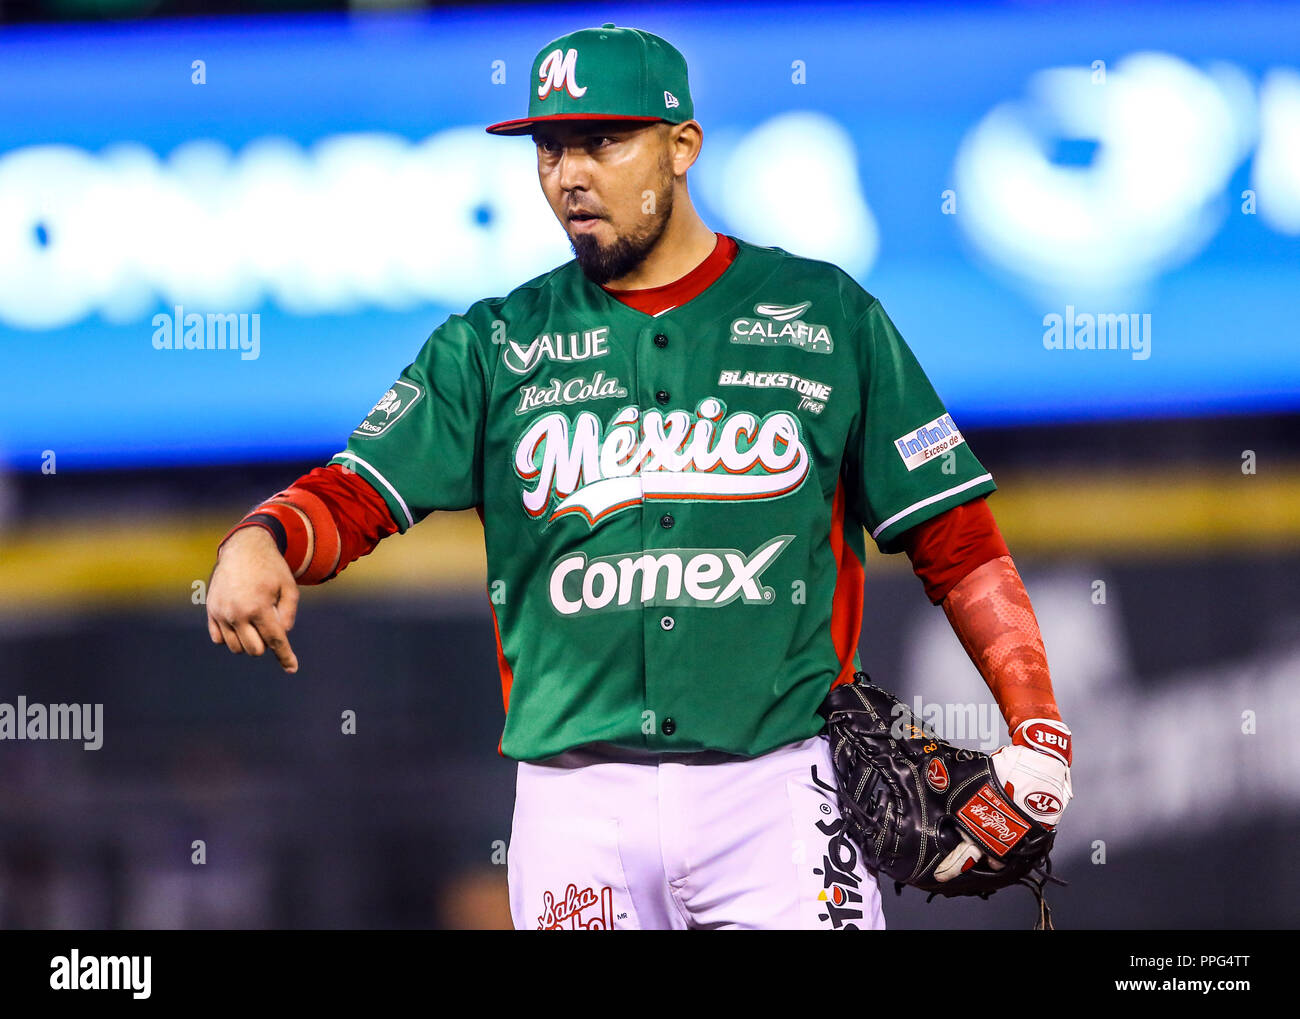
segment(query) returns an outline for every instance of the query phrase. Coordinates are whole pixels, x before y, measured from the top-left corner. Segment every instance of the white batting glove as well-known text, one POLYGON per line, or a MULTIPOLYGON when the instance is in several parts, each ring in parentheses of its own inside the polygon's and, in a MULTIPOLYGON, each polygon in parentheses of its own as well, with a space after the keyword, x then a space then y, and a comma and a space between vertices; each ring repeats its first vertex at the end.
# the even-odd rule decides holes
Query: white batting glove
MULTIPOLYGON (((1055 827, 1072 796, 1070 765, 1072 757, 1072 735, 1065 723, 1048 719, 1030 719, 1021 723, 1012 735, 1011 743, 1001 747, 990 755, 994 772, 1008 798, 1027 815, 1050 829, 1055 827)), ((938 881, 950 880, 976 864, 986 852, 962 831, 962 844, 955 848, 934 871, 938 881)), ((998 870, 1002 865, 995 858, 989 858, 989 866, 998 870)))

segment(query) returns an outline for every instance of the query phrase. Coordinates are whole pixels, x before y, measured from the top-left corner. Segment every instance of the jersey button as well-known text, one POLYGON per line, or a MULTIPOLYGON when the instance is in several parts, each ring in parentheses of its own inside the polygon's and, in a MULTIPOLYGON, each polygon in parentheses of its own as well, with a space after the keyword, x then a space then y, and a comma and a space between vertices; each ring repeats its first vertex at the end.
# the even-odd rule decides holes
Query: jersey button
POLYGON ((667 736, 672 736, 676 729, 675 720, 670 717, 664 719, 661 728, 662 733, 667 736))
POLYGON ((668 337, 663 334, 657 334, 653 341, 656 346, 662 349, 668 345, 668 337))
POLYGON ((656 393, 656 400, 662 405, 667 404, 671 397, 667 390, 661 390, 656 393))
POLYGON ((674 525, 675 521, 671 514, 664 514, 661 518, 660 522, 662 527, 666 529, 670 528, 674 525))
POLYGON ((675 625, 675 620, 670 616, 663 616, 660 622, 661 628, 665 631, 671 631, 675 625))

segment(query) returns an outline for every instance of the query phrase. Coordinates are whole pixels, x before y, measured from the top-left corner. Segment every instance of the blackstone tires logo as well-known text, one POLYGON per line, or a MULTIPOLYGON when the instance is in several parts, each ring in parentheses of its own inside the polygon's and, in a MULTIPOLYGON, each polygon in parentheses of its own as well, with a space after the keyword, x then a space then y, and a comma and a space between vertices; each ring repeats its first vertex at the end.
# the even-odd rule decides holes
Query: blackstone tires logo
POLYGON ((719 372, 718 386, 740 386, 759 389, 777 388, 790 390, 799 394, 800 400, 797 409, 819 414, 824 409, 832 391, 832 386, 791 373, 734 369, 725 369, 719 372))
POLYGON ((794 305, 757 304, 754 308, 757 318, 736 318, 731 325, 731 343, 766 346, 790 346, 810 352, 829 354, 833 351, 833 342, 828 326, 803 321, 801 316, 811 307, 811 300, 794 305))

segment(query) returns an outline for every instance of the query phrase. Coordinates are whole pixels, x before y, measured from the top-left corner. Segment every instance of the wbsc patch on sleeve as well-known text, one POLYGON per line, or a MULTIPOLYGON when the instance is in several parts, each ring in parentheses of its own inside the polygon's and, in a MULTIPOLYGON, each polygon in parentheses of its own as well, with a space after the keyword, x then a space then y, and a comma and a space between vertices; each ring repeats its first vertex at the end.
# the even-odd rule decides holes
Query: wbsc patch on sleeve
POLYGON ((381 435, 423 397, 423 390, 415 384, 399 379, 393 385, 375 405, 362 423, 352 433, 361 437, 376 437, 381 435))
POLYGON ((895 440, 895 448, 909 472, 964 443, 964 438, 957 428, 950 414, 946 413, 923 425, 914 432, 903 435, 895 440))

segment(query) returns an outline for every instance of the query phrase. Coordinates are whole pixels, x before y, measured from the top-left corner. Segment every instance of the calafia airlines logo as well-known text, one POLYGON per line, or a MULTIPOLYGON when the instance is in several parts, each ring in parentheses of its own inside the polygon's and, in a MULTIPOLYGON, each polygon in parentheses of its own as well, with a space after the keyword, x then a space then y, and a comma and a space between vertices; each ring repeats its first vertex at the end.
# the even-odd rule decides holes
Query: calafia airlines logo
POLYGON ((803 321, 802 315, 811 307, 811 300, 794 305, 757 304, 754 309, 757 317, 736 318, 731 324, 731 343, 766 346, 789 346, 811 352, 830 354, 833 350, 833 342, 828 326, 803 321))
POLYGON ((760 418, 744 410, 727 414, 725 402, 710 396, 700 401, 693 413, 678 409, 667 413, 628 406, 617 413, 606 429, 597 415, 585 410, 572 420, 560 410, 534 419, 518 439, 514 453, 514 468, 523 485, 522 502, 530 517, 549 520, 575 513, 592 525, 609 515, 649 501, 756 500, 779 498, 797 490, 809 474, 811 461, 797 416, 784 410, 760 418))
POLYGON ((587 88, 577 84, 575 77, 577 54, 576 49, 570 49, 564 52, 556 48, 544 57, 539 66, 538 75, 541 83, 538 89, 538 97, 542 100, 547 99, 552 92, 563 89, 570 97, 577 99, 585 95, 587 88))

